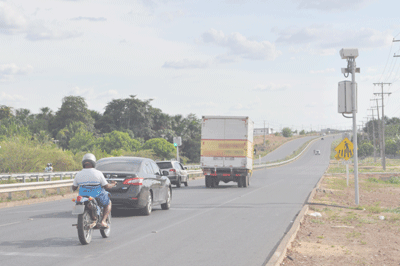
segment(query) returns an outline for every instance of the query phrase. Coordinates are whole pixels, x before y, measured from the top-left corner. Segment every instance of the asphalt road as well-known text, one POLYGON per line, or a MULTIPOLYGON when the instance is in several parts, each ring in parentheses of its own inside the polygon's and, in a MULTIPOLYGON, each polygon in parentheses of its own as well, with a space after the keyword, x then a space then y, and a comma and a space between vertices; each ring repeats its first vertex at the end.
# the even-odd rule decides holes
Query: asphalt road
MULTIPOLYGON (((312 139, 318 138, 315 136, 306 136, 308 137, 299 138, 286 143, 282 145, 277 149, 271 152, 265 156, 261 158, 261 163, 273 162, 276 161, 285 159, 287 156, 293 154, 293 152, 297 151, 303 144, 312 139)), ((257 159, 255 159, 255 162, 257 163, 260 161, 257 159)))
POLYGON ((330 145, 333 137, 328 137, 312 144, 301 158, 285 166, 255 171, 251 179, 251 185, 247 188, 238 188, 235 183, 221 184, 219 188, 205 189, 204 180, 189 181, 189 187, 173 188, 172 209, 164 211, 158 205, 150 216, 142 216, 131 213, 116 213, 112 219, 112 230, 110 238, 103 239, 99 231, 95 231, 92 241, 89 245, 84 246, 79 243, 76 228, 71 226, 78 219, 70 214, 74 203, 69 200, 64 200, 10 208, 0 209, 0 266, 19 265, 120 265, 230 265, 263 265, 274 250, 302 207, 309 194, 325 171, 329 163, 330 145), (313 155, 313 149, 319 149, 322 155, 313 155))

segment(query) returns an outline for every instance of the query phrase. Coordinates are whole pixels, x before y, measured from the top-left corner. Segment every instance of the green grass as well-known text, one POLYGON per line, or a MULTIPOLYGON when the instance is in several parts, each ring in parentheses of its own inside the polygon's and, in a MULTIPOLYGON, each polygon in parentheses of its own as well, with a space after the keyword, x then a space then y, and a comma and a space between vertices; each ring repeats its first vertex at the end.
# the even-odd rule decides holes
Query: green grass
POLYGON ((361 233, 360 232, 352 231, 354 232, 350 232, 346 234, 346 237, 349 238, 356 238, 361 236, 361 233))
POLYGON ((364 209, 369 213, 378 214, 384 211, 384 209, 378 205, 380 205, 380 202, 376 202, 373 206, 364 206, 364 209))
POLYGON ((332 179, 327 179, 328 187, 330 189, 343 190, 347 187, 347 183, 346 179, 338 178, 334 178, 332 179))
POLYGON ((313 223, 320 224, 324 224, 324 221, 317 219, 312 219, 311 222, 313 223))

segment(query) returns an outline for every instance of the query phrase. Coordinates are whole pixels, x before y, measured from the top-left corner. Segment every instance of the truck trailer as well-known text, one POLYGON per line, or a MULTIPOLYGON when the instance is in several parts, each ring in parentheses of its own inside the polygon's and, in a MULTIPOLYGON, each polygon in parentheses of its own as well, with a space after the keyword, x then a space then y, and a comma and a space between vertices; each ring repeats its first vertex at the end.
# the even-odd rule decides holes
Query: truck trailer
POLYGON ((201 159, 200 164, 205 176, 205 184, 207 188, 212 187, 217 187, 221 181, 225 183, 231 182, 237 182, 239 187, 248 187, 250 183, 250 178, 252 174, 253 156, 253 134, 254 124, 248 117, 242 116, 203 116, 201 130, 201 159))

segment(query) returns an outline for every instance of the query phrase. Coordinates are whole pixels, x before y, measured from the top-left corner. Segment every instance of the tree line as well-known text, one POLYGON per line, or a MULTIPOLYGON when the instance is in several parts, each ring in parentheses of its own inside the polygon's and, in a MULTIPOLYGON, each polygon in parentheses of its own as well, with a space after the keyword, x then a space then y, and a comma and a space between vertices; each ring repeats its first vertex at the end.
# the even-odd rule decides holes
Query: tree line
POLYGON ((35 114, 25 108, 15 109, 10 106, 0 105, 0 172, 27 172, 42 171, 47 162, 52 162, 56 171, 76 170, 80 168, 80 161, 84 153, 91 152, 98 158, 123 155, 130 156, 148 157, 157 160, 176 158, 176 149, 172 143, 174 136, 182 136, 182 144, 179 148, 181 160, 185 163, 199 163, 200 157, 201 121, 193 113, 186 116, 178 115, 171 116, 152 106, 150 100, 141 100, 132 95, 124 99, 114 99, 107 104, 103 113, 88 109, 85 99, 80 96, 67 96, 62 99, 61 107, 54 113, 49 107, 42 107, 39 113, 35 114))
MULTIPOLYGON (((368 121, 363 129, 363 134, 359 134, 357 138, 358 145, 359 149, 358 152, 359 156, 363 157, 372 156, 374 151, 374 141, 375 139, 376 155, 380 157, 382 133, 382 120, 375 120, 377 119, 368 121)), ((389 156, 389 157, 393 157, 400 154, 400 118, 395 117, 389 118, 385 116, 383 121, 385 133, 385 140, 384 138, 385 146, 385 154, 389 156)))

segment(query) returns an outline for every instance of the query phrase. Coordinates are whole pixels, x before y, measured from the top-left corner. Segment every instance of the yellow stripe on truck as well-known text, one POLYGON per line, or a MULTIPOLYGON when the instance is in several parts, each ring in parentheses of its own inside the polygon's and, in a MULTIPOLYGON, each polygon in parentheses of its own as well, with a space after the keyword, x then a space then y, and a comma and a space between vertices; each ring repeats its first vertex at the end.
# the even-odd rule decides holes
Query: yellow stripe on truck
POLYGON ((201 156, 210 157, 247 157, 252 158, 253 152, 253 146, 251 142, 246 140, 201 140, 201 156))

